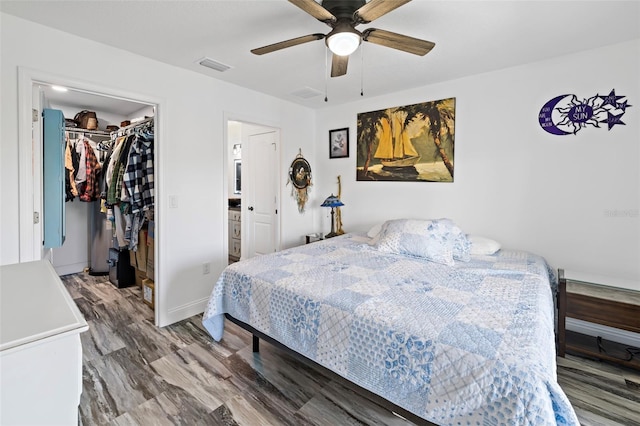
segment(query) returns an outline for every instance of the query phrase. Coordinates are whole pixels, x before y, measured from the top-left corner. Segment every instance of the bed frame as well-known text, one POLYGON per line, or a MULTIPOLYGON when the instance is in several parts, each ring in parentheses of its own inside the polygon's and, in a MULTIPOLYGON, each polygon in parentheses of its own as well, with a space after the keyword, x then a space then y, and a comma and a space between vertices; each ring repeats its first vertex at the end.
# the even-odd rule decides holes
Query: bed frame
POLYGON ((348 388, 363 397, 371 401, 397 415, 418 425, 433 426, 438 426, 422 418, 370 391, 348 380, 336 373, 286 346, 269 336, 254 328, 248 324, 234 318, 228 314, 224 314, 227 319, 252 334, 252 345, 254 353, 259 353, 259 343, 261 339, 284 351, 302 363, 315 369, 327 377, 341 385, 348 388))

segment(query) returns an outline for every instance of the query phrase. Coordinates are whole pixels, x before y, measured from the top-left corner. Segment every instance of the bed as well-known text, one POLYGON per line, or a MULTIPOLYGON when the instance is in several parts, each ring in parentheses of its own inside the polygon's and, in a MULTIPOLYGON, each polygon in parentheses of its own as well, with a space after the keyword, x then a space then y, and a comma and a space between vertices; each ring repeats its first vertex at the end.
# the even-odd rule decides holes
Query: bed
POLYGON ((456 424, 579 425, 574 411, 556 380, 554 317, 555 274, 542 257, 526 252, 502 249, 492 254, 475 254, 471 240, 449 220, 388 220, 377 234, 349 234, 231 264, 224 270, 214 288, 203 316, 203 324, 216 341, 223 337, 225 315, 256 334, 273 340, 409 413, 436 424, 456 424))

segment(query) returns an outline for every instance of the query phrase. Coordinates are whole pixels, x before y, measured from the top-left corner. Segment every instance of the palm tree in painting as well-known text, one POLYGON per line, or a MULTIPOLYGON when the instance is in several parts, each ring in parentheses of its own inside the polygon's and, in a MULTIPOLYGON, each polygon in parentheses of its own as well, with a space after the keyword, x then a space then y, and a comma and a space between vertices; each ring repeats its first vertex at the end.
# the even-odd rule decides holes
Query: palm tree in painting
POLYGON ((454 141, 452 129, 455 118, 454 104, 445 99, 421 104, 416 104, 398 108, 408 113, 405 120, 405 126, 413 120, 421 120, 425 122, 436 146, 439 154, 445 166, 453 179, 454 171, 453 164, 446 153, 442 141, 448 138, 453 142, 454 141))
POLYGON ((357 127, 359 130, 357 147, 359 151, 358 155, 366 159, 363 167, 363 173, 366 177, 369 165, 370 165, 375 141, 377 137, 377 128, 382 118, 387 116, 385 110, 361 114, 358 114, 358 120, 357 127))

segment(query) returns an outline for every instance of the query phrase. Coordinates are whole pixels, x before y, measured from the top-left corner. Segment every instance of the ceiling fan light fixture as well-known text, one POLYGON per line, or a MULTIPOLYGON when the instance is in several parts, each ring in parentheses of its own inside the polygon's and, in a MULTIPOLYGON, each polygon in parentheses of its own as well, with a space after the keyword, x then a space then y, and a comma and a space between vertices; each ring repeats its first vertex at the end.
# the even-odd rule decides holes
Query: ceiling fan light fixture
POLYGON ((360 43, 360 36, 354 33, 348 32, 344 32, 342 33, 338 33, 333 35, 327 39, 327 43, 330 50, 335 54, 341 56, 347 56, 353 53, 359 47, 360 43))
POLYGON ((340 56, 347 56, 353 53, 359 46, 361 42, 361 34, 349 24, 345 22, 341 22, 333 28, 335 29, 329 33, 326 39, 326 43, 333 54, 340 56))

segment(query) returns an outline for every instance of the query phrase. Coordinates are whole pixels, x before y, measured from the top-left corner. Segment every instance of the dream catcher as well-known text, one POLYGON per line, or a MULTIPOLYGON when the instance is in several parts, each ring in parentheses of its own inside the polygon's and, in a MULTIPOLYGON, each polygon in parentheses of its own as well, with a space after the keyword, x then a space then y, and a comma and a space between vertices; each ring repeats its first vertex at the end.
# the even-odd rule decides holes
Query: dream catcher
POLYGON ((308 197, 309 187, 312 186, 311 175, 311 169, 309 163, 303 157, 299 149, 299 153, 293 161, 289 169, 289 181, 292 185, 292 190, 291 194, 298 203, 298 212, 303 213, 308 197))

